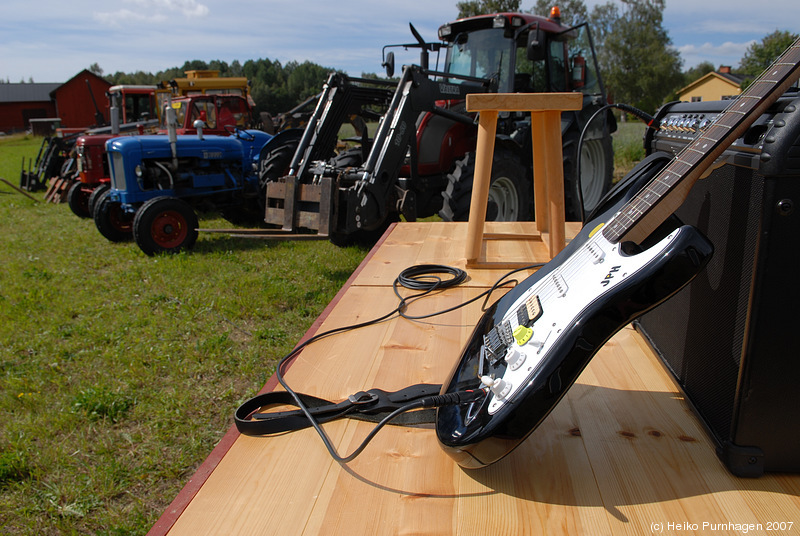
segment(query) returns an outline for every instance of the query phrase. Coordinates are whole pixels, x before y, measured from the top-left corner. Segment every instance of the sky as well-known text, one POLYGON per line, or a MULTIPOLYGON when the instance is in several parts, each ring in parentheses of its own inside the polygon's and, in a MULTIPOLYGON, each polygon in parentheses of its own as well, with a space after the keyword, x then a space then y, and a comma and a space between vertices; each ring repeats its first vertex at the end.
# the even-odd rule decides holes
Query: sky
MULTIPOLYGON (((413 42, 409 22, 429 41, 436 40, 439 25, 457 18, 456 0, 404 0, 395 3, 382 0, 295 0, 107 0, 101 1, 77 0, 3 0, 0 6, 0 79, 10 82, 64 82, 96 62, 106 74, 141 71, 154 73, 182 65, 188 60, 221 60, 227 62, 265 58, 283 63, 308 61, 357 76, 363 73, 381 73, 382 46, 413 42)), ((736 67, 750 44, 779 29, 800 34, 800 0, 771 0, 762 3, 749 0, 666 0, 663 25, 682 58, 684 70, 704 61, 736 67)), ((398 55, 398 65, 415 61, 415 56, 398 55)), ((530 9, 535 2, 522 0, 521 9, 530 9)), ((602 0, 584 0, 589 10, 602 0)))

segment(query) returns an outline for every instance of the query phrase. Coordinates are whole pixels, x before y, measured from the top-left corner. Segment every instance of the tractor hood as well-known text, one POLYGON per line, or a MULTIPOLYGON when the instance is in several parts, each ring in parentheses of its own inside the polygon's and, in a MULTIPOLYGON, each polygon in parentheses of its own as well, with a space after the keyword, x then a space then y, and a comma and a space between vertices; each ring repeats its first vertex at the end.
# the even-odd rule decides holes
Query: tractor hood
MULTIPOLYGON (((243 131, 242 137, 209 135, 201 139, 194 135, 177 135, 177 148, 178 156, 189 156, 212 160, 251 159, 257 156, 261 148, 273 137, 263 132, 254 130, 243 131)), ((119 152, 126 156, 135 154, 141 159, 158 158, 163 158, 171 156, 171 149, 169 137, 165 135, 146 135, 114 138, 107 142, 106 149, 110 152, 119 152)))

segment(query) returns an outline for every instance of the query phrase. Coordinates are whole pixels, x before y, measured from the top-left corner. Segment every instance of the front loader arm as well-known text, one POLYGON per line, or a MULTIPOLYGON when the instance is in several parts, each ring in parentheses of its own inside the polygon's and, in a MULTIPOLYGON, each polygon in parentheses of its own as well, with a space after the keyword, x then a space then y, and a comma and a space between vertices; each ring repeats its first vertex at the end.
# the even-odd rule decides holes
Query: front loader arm
MULTIPOLYGON (((410 150, 413 161, 416 153, 416 124, 420 114, 426 112, 438 114, 453 120, 473 124, 474 120, 469 116, 456 113, 436 106, 437 101, 466 99, 466 94, 488 92, 493 88, 492 80, 454 76, 426 70, 418 66, 405 66, 392 101, 376 133, 372 148, 364 164, 359 168, 348 173, 347 179, 355 184, 353 191, 355 206, 354 213, 357 227, 367 229, 376 228, 387 218, 390 206, 387 200, 394 199, 391 190, 397 186, 397 174, 410 150), (455 80, 460 83, 452 83, 443 77, 455 80), (432 80, 431 75, 437 76, 441 80, 432 80)), ((416 166, 412 165, 412 175, 416 166)))

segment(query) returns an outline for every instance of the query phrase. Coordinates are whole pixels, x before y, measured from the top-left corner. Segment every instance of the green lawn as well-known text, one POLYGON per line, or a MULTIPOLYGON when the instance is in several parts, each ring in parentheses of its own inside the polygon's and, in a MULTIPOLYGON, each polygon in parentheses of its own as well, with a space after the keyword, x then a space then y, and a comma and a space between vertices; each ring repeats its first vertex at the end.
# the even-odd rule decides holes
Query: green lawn
POLYGON ((630 120, 624 123, 619 122, 617 131, 612 135, 614 151, 614 175, 616 180, 621 179, 627 172, 631 170, 636 163, 645 157, 645 153, 643 145, 643 136, 646 126, 641 122, 637 120, 630 120))
MULTIPOLYGON (((76 218, 65 204, 35 203, 0 183, 0 467, 0 534, 143 534, 155 522, 232 423, 232 414, 240 403, 256 393, 274 371, 275 360, 291 349, 337 292, 367 252, 361 248, 337 248, 328 242, 277 243, 202 234, 193 252, 174 256, 146 257, 134 243, 112 244, 99 235, 92 221, 76 218)), ((22 155, 35 156, 40 140, 22 137, 0 138, 0 176, 17 185, 22 155)), ((229 223, 207 214, 200 227, 229 227, 229 223)))

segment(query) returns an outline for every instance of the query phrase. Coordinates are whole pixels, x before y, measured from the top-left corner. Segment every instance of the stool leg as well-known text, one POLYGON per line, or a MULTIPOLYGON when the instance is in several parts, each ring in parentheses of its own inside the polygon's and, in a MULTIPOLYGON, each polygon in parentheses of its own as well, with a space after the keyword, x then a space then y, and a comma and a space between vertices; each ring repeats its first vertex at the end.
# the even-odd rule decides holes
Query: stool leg
POLYGON ((549 247, 551 258, 565 247, 565 211, 563 165, 560 113, 556 111, 548 111, 545 115, 545 130, 549 133, 545 141, 548 158, 545 163, 547 176, 549 232, 549 247))
POLYGON ((531 112, 531 124, 533 167, 533 185, 535 218, 537 230, 541 233, 549 231, 549 223, 548 184, 546 162, 548 154, 546 141, 548 133, 544 116, 545 112, 531 112))
POLYGON ((490 184, 498 111, 484 110, 480 114, 476 150, 474 174, 467 234, 466 251, 467 262, 474 262, 479 258, 482 247, 484 229, 490 184))

